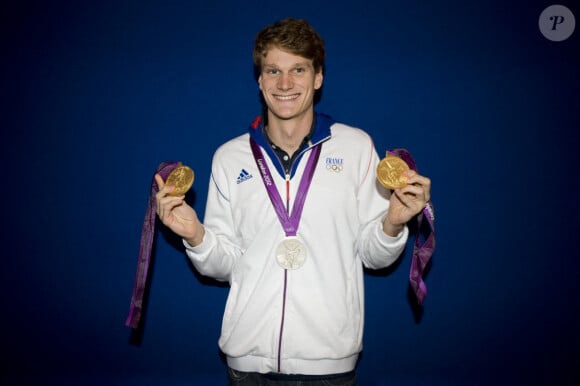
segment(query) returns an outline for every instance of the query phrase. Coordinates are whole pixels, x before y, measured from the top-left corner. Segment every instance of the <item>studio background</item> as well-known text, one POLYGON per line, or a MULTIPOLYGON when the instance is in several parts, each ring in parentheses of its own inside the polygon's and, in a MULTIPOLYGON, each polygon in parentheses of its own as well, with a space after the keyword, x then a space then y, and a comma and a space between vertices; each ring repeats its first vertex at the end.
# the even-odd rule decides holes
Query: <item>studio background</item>
MULTIPOLYGON (((0 382, 5 385, 225 385, 225 368, 217 344, 228 287, 197 275, 189 265, 178 240, 159 231, 144 329, 137 339, 124 324, 130 303, 141 230, 153 173, 160 161, 179 160, 195 169, 196 181, 188 200, 203 217, 212 152, 224 141, 241 134, 260 111, 257 86, 252 75, 252 43, 258 29, 287 16, 307 18, 326 40, 328 56, 322 98, 316 109, 370 133, 380 154, 391 148, 404 147, 413 153, 421 173, 431 178, 436 218, 437 247, 426 281, 429 292, 422 310, 414 310, 407 292, 411 245, 393 270, 366 273, 366 318, 364 350, 358 369, 360 385, 578 385, 580 380, 578 217, 578 149, 580 69, 579 30, 563 42, 548 41, 538 29, 539 14, 552 3, 544 1, 295 1, 291 2, 181 1, 18 1, 1 5, 1 43, 2 209, 0 288, 0 382)), ((579 18, 579 2, 561 1, 579 18)))

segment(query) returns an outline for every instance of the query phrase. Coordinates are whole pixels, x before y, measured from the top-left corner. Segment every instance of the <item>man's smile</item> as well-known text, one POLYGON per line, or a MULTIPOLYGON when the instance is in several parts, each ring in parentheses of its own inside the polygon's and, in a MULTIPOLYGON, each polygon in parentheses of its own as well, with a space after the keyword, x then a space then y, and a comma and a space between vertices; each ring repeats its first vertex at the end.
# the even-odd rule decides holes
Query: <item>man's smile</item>
POLYGON ((295 94, 287 95, 273 94, 274 98, 280 101, 291 101, 296 99, 301 95, 298 93, 295 94))

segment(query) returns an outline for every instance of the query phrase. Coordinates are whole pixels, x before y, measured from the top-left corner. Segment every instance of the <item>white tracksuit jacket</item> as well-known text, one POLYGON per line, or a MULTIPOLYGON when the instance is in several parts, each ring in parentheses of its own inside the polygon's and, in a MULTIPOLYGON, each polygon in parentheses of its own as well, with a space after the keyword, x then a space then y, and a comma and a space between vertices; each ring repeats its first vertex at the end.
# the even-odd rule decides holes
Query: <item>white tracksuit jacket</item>
MULTIPOLYGON (((313 146, 322 145, 322 149, 306 199, 297 235, 307 247, 307 258, 303 266, 295 270, 285 270, 278 265, 274 251, 285 234, 268 196, 249 144, 250 135, 260 145, 282 200, 286 203, 286 182, 281 164, 269 145, 260 124, 255 120, 248 132, 223 144, 214 154, 204 222, 206 232, 203 242, 194 248, 185 243, 187 256, 201 274, 229 282, 230 288, 224 314, 219 346, 226 355, 229 366, 240 371, 275 372, 290 374, 329 374, 346 372, 354 369, 362 344, 364 317, 363 265, 372 269, 383 268, 394 262, 402 252, 408 237, 407 227, 396 237, 389 237, 382 232, 382 222, 389 205, 386 190, 376 181, 376 169, 379 159, 371 138, 364 131, 334 122, 329 116, 317 114, 316 127, 311 139, 313 146)), ((294 162, 289 183, 291 209, 310 151, 310 147, 294 162)))

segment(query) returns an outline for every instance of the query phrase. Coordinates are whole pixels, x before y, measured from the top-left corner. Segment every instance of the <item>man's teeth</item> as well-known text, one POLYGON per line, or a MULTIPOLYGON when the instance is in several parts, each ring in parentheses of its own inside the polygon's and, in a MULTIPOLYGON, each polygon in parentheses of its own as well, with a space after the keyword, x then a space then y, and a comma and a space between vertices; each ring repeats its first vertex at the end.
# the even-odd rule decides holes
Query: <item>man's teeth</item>
POLYGON ((280 95, 275 95, 276 99, 284 101, 292 100, 298 98, 299 95, 297 94, 293 95, 284 96, 280 95))

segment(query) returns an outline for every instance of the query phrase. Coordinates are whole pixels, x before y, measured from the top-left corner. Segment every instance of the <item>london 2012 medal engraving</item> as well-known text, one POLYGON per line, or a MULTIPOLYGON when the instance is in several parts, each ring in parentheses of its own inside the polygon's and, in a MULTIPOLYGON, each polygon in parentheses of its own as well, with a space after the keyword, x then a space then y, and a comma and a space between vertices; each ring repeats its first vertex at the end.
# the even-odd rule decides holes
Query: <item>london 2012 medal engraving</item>
POLYGON ((409 166, 400 157, 390 154, 387 151, 386 157, 381 160, 377 168, 377 177, 382 185, 389 189, 397 189, 405 187, 407 185, 407 181, 403 176, 403 171, 409 170, 409 166))
POLYGON ((171 171, 165 182, 166 186, 167 185, 175 186, 175 189, 169 194, 172 196, 179 196, 185 194, 191 187, 193 183, 194 179, 194 173, 192 169, 184 165, 180 165, 171 171))
POLYGON ((276 250, 276 256, 278 263, 282 268, 290 270, 298 269, 304 265, 306 258, 306 246, 295 236, 288 236, 279 243, 276 250))

